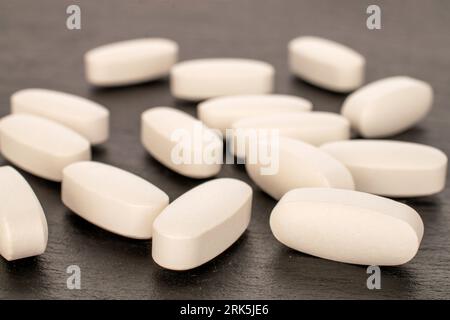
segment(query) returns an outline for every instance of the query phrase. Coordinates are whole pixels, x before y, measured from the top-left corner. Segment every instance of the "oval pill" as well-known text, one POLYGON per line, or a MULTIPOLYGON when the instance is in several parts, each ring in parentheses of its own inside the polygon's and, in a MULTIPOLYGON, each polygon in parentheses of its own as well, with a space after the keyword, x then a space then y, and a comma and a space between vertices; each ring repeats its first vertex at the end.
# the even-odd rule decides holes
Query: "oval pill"
POLYGON ((214 258, 231 246, 245 231, 250 221, 252 201, 252 189, 245 183, 239 180, 227 178, 208 181, 185 193, 173 202, 155 219, 153 227, 152 256, 155 262, 165 268, 175 270, 185 270, 194 268, 203 264, 214 258))
POLYGON ((226 134, 226 129, 232 129, 232 124, 237 121, 247 117, 267 115, 274 115, 278 113, 289 113, 310 111, 312 108, 312 104, 309 100, 299 97, 287 95, 271 94, 264 94, 262 95, 241 95, 220 97, 211 99, 200 103, 197 108, 197 112, 199 119, 205 123, 209 127, 221 130, 222 134, 226 134))
POLYGON ((86 77, 88 82, 96 86, 116 86, 133 84, 146 81, 154 80, 168 75, 172 66, 176 63, 178 55, 178 45, 172 40, 161 38, 144 38, 117 42, 101 46, 88 51, 84 56, 86 77))
POLYGON ((365 58, 353 49, 333 41, 317 37, 306 36, 293 39, 288 45, 290 69, 296 75, 306 81, 323 88, 334 91, 341 92, 346 92, 354 90, 363 84, 365 75, 365 58))
POLYGON ((346 118, 337 114, 329 112, 304 112, 302 113, 284 113, 244 118, 233 123, 233 146, 232 151, 239 157, 244 158, 248 146, 256 143, 260 132, 267 129, 278 129, 281 136, 297 139, 310 144, 317 146, 327 142, 350 139, 350 123, 346 118))
POLYGON ((55 181, 61 181, 62 177, 62 171, 64 167, 74 162, 86 160, 90 160, 91 156, 90 146, 89 142, 85 138, 74 131, 56 122, 44 118, 26 114, 15 114, 4 117, 0 122, 0 139, 1 151, 4 157, 11 162, 22 169, 42 178, 55 181))
POLYGON ((14 169, 9 166, 4 166, 0 168, 0 255, 9 261, 39 255, 45 252, 48 239, 48 229, 45 215, 39 201, 31 188, 24 178, 14 169))
POLYGON ((11 96, 11 111, 13 114, 18 113, 24 113, 44 117, 62 124, 72 129, 85 137, 92 144, 99 144, 104 142, 108 139, 109 131, 109 111, 101 105, 82 97, 62 92, 52 90, 31 88, 18 91, 11 96))
POLYGON ((423 81, 407 77, 399 76, 382 79, 369 84, 363 87, 347 97, 341 109, 341 113, 350 120, 352 127, 362 136, 368 138, 376 138, 387 137, 398 134, 412 127, 425 117, 431 109, 433 98, 433 91, 430 85, 423 81))
POLYGON ((280 137, 277 139, 270 139, 258 141, 258 157, 252 157, 251 153, 246 157, 245 166, 248 174, 253 181, 264 191, 274 198, 279 199, 288 191, 296 188, 315 187, 323 187, 349 189, 354 189, 354 185, 352 177, 347 168, 337 160, 318 148, 298 140, 284 137, 280 137), (267 153, 264 157, 260 155, 267 153))
POLYGON ((185 100, 196 101, 224 95, 251 94, 261 94, 273 92, 274 72, 274 68, 268 63, 256 60, 225 58, 219 58, 215 59, 202 59, 179 62, 171 70, 170 82, 171 92, 174 97, 185 100))
POLYGON ((165 107, 155 107, 144 112, 141 117, 141 141, 146 150, 158 161, 170 169, 182 175, 194 178, 205 178, 213 176, 219 173, 223 160, 223 143, 221 138, 218 133, 206 127, 198 120, 186 113, 173 108, 165 107))
POLYGON ((169 198, 167 194, 149 182, 127 171, 99 162, 88 161, 86 162, 78 162, 68 166, 63 170, 62 191, 62 200, 65 205, 79 216, 101 228, 126 237, 137 239, 150 239, 152 235, 152 225, 155 218, 169 204, 169 198))
POLYGON ((340 161, 350 170, 354 179, 356 190, 392 197, 410 197, 431 195, 442 191, 445 186, 448 159, 445 153, 433 147, 415 143, 396 141, 372 140, 350 140, 324 144, 321 149, 340 161))
POLYGON ((340 262, 363 265, 393 266, 405 264, 415 256, 419 248, 424 229, 422 220, 416 211, 405 204, 371 194, 348 190, 325 188, 302 188, 293 190, 285 194, 272 211, 270 218, 270 227, 276 239, 288 247, 311 255, 340 262))

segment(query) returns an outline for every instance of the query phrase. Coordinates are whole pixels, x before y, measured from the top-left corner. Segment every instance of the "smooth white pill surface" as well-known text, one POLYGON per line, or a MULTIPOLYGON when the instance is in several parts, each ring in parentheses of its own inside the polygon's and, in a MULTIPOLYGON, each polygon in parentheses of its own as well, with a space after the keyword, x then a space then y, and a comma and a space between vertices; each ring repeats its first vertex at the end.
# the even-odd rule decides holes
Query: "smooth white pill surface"
POLYGON ((272 140, 258 141, 258 150, 271 150, 270 156, 272 163, 270 166, 258 157, 257 161, 253 161, 247 157, 245 165, 247 172, 253 181, 264 191, 276 199, 280 199, 287 191, 297 188, 312 187, 323 187, 349 189, 354 189, 354 185, 352 177, 348 169, 341 163, 323 151, 316 147, 298 140, 284 137, 279 137, 278 146, 272 143, 272 140), (271 166, 277 170, 263 172, 263 169, 271 166), (277 168, 273 163, 278 163, 277 168))
POLYGON ((218 129, 224 134, 226 129, 232 129, 232 124, 237 121, 247 117, 267 115, 273 115, 279 113, 289 113, 310 111, 312 108, 312 104, 309 100, 299 97, 287 95, 271 94, 265 94, 263 95, 239 95, 214 98, 201 103, 197 106, 197 112, 199 119, 205 123, 208 127, 218 129))
POLYGON ((445 186, 448 157, 439 149, 421 144, 397 141, 373 140, 350 140, 324 144, 321 149, 340 161, 350 170, 354 179, 356 190, 392 197, 405 197, 424 196, 434 194, 443 190, 445 186))
POLYGON ((85 54, 85 70, 87 81, 92 84, 98 86, 115 86, 132 84, 147 81, 154 80, 168 75, 172 66, 176 63, 178 54, 178 45, 172 40, 160 38, 143 38, 118 42, 105 45, 92 49, 85 54))
POLYGON ((194 178, 204 178, 216 175, 220 170, 222 165, 223 147, 223 143, 221 138, 218 133, 206 127, 198 120, 186 113, 173 108, 165 107, 155 107, 144 112, 141 117, 141 141, 146 150, 157 160, 170 169, 182 175, 194 178))
POLYGON ((329 112, 303 112, 301 113, 284 113, 244 118, 233 123, 233 146, 232 151, 239 157, 244 158, 246 151, 249 145, 257 143, 257 139, 260 137, 259 132, 266 129, 278 129, 281 136, 289 137, 295 139, 317 146, 327 142, 350 139, 350 123, 346 118, 337 114, 329 112))
POLYGON ((8 166, 0 167, 0 255, 9 261, 43 254, 47 246, 48 234, 47 222, 42 208, 39 201, 30 186, 20 174, 14 169, 8 166))
POLYGON ((171 70, 171 89, 172 95, 179 99, 195 101, 226 95, 249 94, 263 94, 272 92, 274 84, 274 68, 269 64, 265 62, 254 60, 226 58, 218 59, 200 59, 181 62, 175 65, 171 70))
POLYGON ((156 263, 165 268, 175 270, 185 270, 194 268, 203 264, 214 258, 231 246, 242 234, 246 229, 250 221, 252 201, 252 188, 240 180, 226 178, 209 181, 198 186, 182 195, 173 202, 155 219, 153 227, 152 256, 156 263))
POLYGON ((72 129, 85 137, 92 144, 99 144, 104 142, 108 139, 109 131, 109 111, 101 105, 82 97, 62 92, 44 89, 31 89, 26 89, 18 91, 11 96, 11 113, 25 113, 43 117, 56 121, 72 129))
POLYGON ((64 167, 74 162, 86 160, 90 160, 91 156, 90 145, 87 139, 76 132, 54 121, 32 115, 24 114, 15 114, 4 117, 0 121, 0 142, 2 155, 13 164, 37 176, 50 180, 57 181, 61 181, 62 177, 62 171, 64 167))
POLYGON ((341 113, 350 120, 353 128, 362 136, 367 138, 386 137, 401 133, 407 129, 412 127, 425 117, 431 109, 433 98, 433 90, 429 84, 420 80, 402 76, 398 76, 379 80, 369 84, 358 90, 349 96, 344 102, 341 113))
POLYGON ((167 194, 149 182, 129 172, 103 163, 89 161, 75 163, 66 167, 63 171, 62 190, 62 200, 65 205, 78 215, 101 228, 126 237, 138 239, 149 239, 152 235, 152 225, 155 218, 169 204, 169 198, 167 194))
POLYGON ((416 255, 422 239, 424 228, 421 218, 415 210, 404 204, 385 198, 365 193, 353 191, 327 188, 306 188, 291 190, 281 199, 271 213, 270 226, 275 237, 283 244, 293 249, 315 256, 336 261, 354 264, 367 265, 389 266, 400 265, 409 261, 416 255))
POLYGON ((365 59, 362 55, 350 48, 333 41, 316 37, 305 36, 294 39, 290 42, 288 47, 289 53, 289 59, 291 71, 296 75, 306 81, 323 88, 339 92, 346 92, 354 90, 363 84, 365 75, 365 59))

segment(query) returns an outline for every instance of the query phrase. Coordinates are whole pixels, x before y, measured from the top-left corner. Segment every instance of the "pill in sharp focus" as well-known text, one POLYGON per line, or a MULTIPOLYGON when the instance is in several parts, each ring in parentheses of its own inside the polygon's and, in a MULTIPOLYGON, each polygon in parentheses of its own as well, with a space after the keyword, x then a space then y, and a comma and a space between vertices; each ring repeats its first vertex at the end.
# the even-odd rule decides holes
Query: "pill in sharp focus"
POLYGON ((194 268, 203 264, 214 258, 231 246, 245 231, 250 221, 252 201, 252 189, 245 183, 239 180, 226 178, 209 181, 198 186, 182 195, 173 202, 155 219, 153 227, 152 256, 156 263, 165 268, 175 270, 185 270, 194 268))
POLYGON ((419 248, 424 229, 422 220, 416 211, 405 204, 385 198, 366 193, 348 190, 325 188, 304 188, 292 190, 284 195, 272 211, 270 219, 270 226, 275 238, 288 247, 311 255, 340 262, 364 265, 392 266, 405 264, 415 256, 419 248))
POLYGON ((71 210, 81 217, 101 228, 126 237, 137 239, 150 239, 152 235, 152 224, 157 215, 168 205, 169 199, 167 194, 149 182, 127 171, 102 163, 90 161, 78 162, 68 166, 63 170, 62 191, 62 201, 71 210))
POLYGON ((141 141, 146 150, 158 161, 170 169, 182 175, 194 178, 206 178, 216 175, 220 171, 223 160, 223 143, 221 138, 218 133, 208 128, 198 120, 186 113, 173 108, 165 107, 155 107, 144 112, 141 117, 141 141))
POLYGON ((405 197, 424 196, 438 193, 444 189, 448 162, 447 157, 442 151, 433 147, 415 143, 396 141, 372 140, 350 140, 324 144, 321 149, 340 161, 350 170, 354 179, 356 190, 392 197, 405 197))
POLYGON ((171 69, 170 80, 171 92, 174 97, 185 100, 196 101, 224 95, 251 94, 263 94, 272 92, 274 84, 274 68, 268 63, 256 60, 227 58, 219 58, 217 59, 203 59, 184 61, 177 64, 171 69))
POLYGON ((351 91, 359 87, 363 84, 365 75, 365 58, 360 54, 354 50, 336 42, 318 37, 305 36, 294 39, 288 45, 290 69, 296 75, 306 81, 323 88, 338 92, 346 92, 351 91))
POLYGON ((8 166, 0 167, 0 255, 9 261, 43 254, 47 246, 48 234, 48 229, 45 215, 39 201, 30 186, 20 174, 14 169, 8 166))
POLYGON ((298 140, 284 137, 279 137, 279 139, 273 139, 259 140, 257 144, 257 157, 249 153, 246 158, 245 165, 247 172, 252 180, 264 191, 274 198, 279 199, 288 191, 296 188, 315 187, 323 187, 347 189, 354 190, 354 185, 352 177, 348 169, 340 162, 323 151, 316 147, 298 140))
POLYGON ((289 113, 310 111, 312 108, 312 103, 308 100, 297 96, 274 94, 263 94, 259 95, 241 95, 220 97, 211 99, 200 103, 197 108, 197 112, 199 119, 205 123, 208 127, 221 130, 222 134, 225 134, 226 129, 231 129, 233 122, 240 120, 247 117, 267 115, 273 115, 279 113, 289 113))
POLYGON ((90 160, 91 156, 90 144, 87 139, 71 129, 51 120, 41 117, 25 114, 15 114, 4 117, 0 121, 0 142, 2 155, 13 164, 37 176, 50 180, 57 181, 61 181, 62 177, 62 171, 64 167, 74 162, 86 160, 90 160))
POLYGON ((301 113, 284 113, 244 118, 233 123, 232 127, 233 129, 232 151, 237 156, 241 158, 245 158, 246 149, 251 145, 257 143, 257 141, 265 131, 262 130, 278 129, 281 136, 289 137, 295 139, 317 146, 327 142, 350 139, 350 123, 345 117, 331 112, 303 112, 301 113))
POLYGON ((44 117, 62 124, 72 129, 85 137, 92 144, 99 144, 104 142, 108 139, 109 131, 109 112, 106 108, 99 104, 79 96, 52 90, 31 88, 33 89, 26 89, 15 92, 11 97, 11 113, 24 113, 44 117))
POLYGON ((158 79, 168 75, 173 64, 176 63, 178 55, 178 45, 172 40, 160 38, 143 38, 118 42, 105 45, 95 48, 87 52, 84 57, 86 78, 89 83, 96 86, 116 86, 133 84, 158 79))
POLYGON ((429 84, 420 80, 402 76, 382 79, 369 84, 363 87, 347 97, 341 109, 341 113, 350 120, 352 127, 362 136, 368 138, 377 138, 393 136, 402 132, 412 127, 425 117, 431 109, 433 98, 433 90, 429 84))

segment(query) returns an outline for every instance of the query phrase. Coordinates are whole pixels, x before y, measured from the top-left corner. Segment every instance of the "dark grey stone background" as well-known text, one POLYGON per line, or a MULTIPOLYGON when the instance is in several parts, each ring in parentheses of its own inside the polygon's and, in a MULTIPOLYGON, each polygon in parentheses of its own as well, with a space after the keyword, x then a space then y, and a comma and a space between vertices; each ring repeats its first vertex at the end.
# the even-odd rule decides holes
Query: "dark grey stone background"
MULTIPOLYGON (((114 1, 45 1, 0 0, 0 117, 9 113, 9 96, 17 90, 29 87, 49 88, 78 94, 103 104, 111 111, 111 138, 107 143, 94 149, 93 158, 133 172, 147 179, 167 192, 172 200, 201 182, 179 176, 164 167, 147 155, 139 141, 139 115, 149 107, 161 105, 174 106, 192 114, 196 112, 195 104, 177 102, 170 94, 167 80, 114 89, 95 90, 86 83, 83 76, 83 53, 93 47, 115 41, 148 36, 161 36, 176 40, 181 48, 180 59, 211 57, 240 57, 261 59, 272 63, 276 69, 276 91, 305 97, 313 101, 316 110, 338 111, 345 96, 321 90, 291 77, 288 71, 286 46, 289 40, 300 35, 318 35, 347 44, 367 57, 367 81, 400 74, 416 77, 431 83, 435 91, 434 107, 429 117, 417 127, 394 138, 430 144, 450 153, 450 111, 450 1, 298 1, 253 0, 249 1, 189 0, 114 1), (382 7, 382 31, 368 31, 365 25, 367 5, 377 3, 382 7), (65 28, 66 8, 70 4, 80 4, 82 11, 82 31, 70 31, 65 28)), ((49 241, 47 251, 42 256, 9 263, 0 258, 0 298, 136 298, 140 299, 197 298, 272 298, 276 299, 319 298, 450 298, 450 189, 431 197, 404 200, 421 214, 425 224, 425 234, 419 253, 413 261, 401 267, 382 268, 382 290, 371 291, 366 288, 366 268, 323 260, 290 250, 276 241, 270 232, 268 221, 270 213, 276 202, 262 192, 250 181, 242 167, 225 165, 219 176, 238 178, 251 184, 254 189, 253 217, 249 229, 237 243, 217 258, 203 266, 188 272, 171 272, 158 267, 151 259, 151 242, 125 239, 102 230, 82 220, 63 206, 60 199, 60 185, 23 173, 40 199, 45 210, 49 226, 49 241), (82 291, 71 291, 66 288, 66 267, 72 264, 80 265, 82 273, 82 291)), ((0 166, 8 163, 1 157, 0 166)))

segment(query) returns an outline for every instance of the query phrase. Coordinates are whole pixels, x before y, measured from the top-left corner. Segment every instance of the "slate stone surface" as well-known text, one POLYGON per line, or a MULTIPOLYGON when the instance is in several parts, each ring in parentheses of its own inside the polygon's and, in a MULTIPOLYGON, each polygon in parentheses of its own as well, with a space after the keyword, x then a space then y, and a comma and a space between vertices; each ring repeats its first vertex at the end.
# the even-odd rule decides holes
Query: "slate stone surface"
MULTIPOLYGON (((315 110, 338 111, 346 95, 330 93, 293 78, 288 72, 286 46, 289 40, 300 35, 318 35, 344 43, 364 54, 367 59, 367 82, 393 75, 408 75, 430 82, 435 91, 434 107, 429 117, 418 126, 394 138, 400 140, 424 143, 440 148, 448 154, 450 150, 450 2, 410 0, 390 1, 262 1, 176 0, 128 1, 14 1, 0 1, 0 117, 9 113, 9 96, 17 90, 30 87, 48 88, 78 94, 103 104, 111 111, 111 138, 107 143, 94 149, 93 159, 114 165, 144 177, 167 192, 172 200, 202 182, 180 176, 163 167, 146 153, 139 141, 140 114, 148 108, 161 105, 173 106, 192 114, 196 112, 195 104, 177 102, 170 94, 167 80, 120 88, 98 90, 90 87, 83 77, 83 53, 93 47, 115 41, 148 36, 168 37, 180 43, 180 59, 211 57, 239 57, 260 59, 272 63, 276 69, 276 92, 304 96, 314 102, 315 110), (82 28, 79 32, 66 30, 66 7, 70 4, 80 4, 82 11, 82 28), (382 7, 382 30, 370 31, 366 28, 366 7, 374 2, 382 7)), ((49 243, 45 255, 9 263, 0 258, 0 298, 34 298, 179 299, 234 298, 307 299, 352 298, 357 299, 450 298, 450 187, 437 196, 401 200, 419 211, 425 223, 425 234, 418 256, 405 266, 382 268, 382 289, 370 291, 366 287, 366 268, 323 260, 290 250, 276 241, 269 230, 269 215, 276 202, 257 188, 249 179, 242 166, 225 165, 219 176, 237 178, 247 182, 254 188, 253 216, 249 229, 238 242, 220 256, 203 266, 187 272, 171 272, 158 267, 151 259, 151 242, 125 239, 97 228, 69 211, 60 201, 60 184, 46 181, 21 171, 37 194, 45 210, 49 226, 49 243), (80 265, 82 290, 68 290, 66 286, 66 267, 80 265)), ((8 162, 0 157, 0 166, 8 162)))

